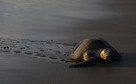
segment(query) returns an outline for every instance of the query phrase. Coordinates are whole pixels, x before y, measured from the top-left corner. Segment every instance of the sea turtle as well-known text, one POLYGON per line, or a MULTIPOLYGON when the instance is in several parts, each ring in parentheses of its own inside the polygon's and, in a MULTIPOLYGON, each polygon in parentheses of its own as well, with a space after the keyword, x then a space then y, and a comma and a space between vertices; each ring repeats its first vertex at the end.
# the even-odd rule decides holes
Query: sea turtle
POLYGON ((99 62, 100 60, 103 61, 116 60, 120 60, 121 58, 120 54, 107 42, 103 39, 102 38, 92 39, 88 38, 88 39, 83 40, 78 43, 75 48, 72 52, 70 56, 71 59, 75 62, 77 63, 69 66, 71 67, 86 66, 86 65, 95 64, 99 62))

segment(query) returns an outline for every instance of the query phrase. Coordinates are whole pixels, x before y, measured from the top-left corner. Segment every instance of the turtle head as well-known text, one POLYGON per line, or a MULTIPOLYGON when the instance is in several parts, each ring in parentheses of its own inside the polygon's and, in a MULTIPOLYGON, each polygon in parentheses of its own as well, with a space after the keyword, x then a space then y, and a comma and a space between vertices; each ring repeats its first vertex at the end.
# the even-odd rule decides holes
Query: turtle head
POLYGON ((104 60, 110 60, 111 56, 111 49, 109 48, 104 48, 106 49, 102 49, 100 53, 100 57, 104 60))
POLYGON ((86 51, 83 55, 83 58, 81 58, 85 61, 87 61, 93 59, 96 55, 96 53, 90 50, 86 51))

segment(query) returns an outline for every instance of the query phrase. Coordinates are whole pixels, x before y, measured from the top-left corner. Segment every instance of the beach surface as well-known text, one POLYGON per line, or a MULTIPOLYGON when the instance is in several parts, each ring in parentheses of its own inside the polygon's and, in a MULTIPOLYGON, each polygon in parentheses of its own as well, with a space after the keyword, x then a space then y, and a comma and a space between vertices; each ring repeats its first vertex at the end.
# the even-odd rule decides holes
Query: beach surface
POLYGON ((124 55, 122 61, 118 63, 119 62, 117 62, 110 64, 101 64, 96 66, 80 68, 70 68, 69 69, 68 64, 64 64, 48 61, 50 60, 40 59, 39 59, 25 55, 13 55, 1 54, 0 61, 0 83, 3 84, 45 84, 75 84, 89 84, 87 83, 97 84, 101 83, 102 84, 125 84, 131 84, 129 83, 135 84, 136 72, 136 67, 135 58, 136 60, 135 54, 128 54, 124 55))
POLYGON ((0 84, 92 84, 135 84, 136 82, 136 46, 136 11, 136 1, 134 0, 87 0, 0 0, 0 84), (77 43, 86 38, 102 38, 109 42, 114 48, 122 54, 122 60, 119 62, 115 62, 107 64, 99 64, 95 66, 80 68, 69 68, 69 65, 72 63, 69 58, 69 55, 77 43))

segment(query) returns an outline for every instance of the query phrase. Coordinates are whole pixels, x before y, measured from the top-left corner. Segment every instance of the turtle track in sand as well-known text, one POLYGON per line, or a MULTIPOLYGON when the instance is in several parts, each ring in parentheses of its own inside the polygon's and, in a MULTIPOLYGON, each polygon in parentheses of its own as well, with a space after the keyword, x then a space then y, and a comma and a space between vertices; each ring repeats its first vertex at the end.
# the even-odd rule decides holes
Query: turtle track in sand
POLYGON ((0 53, 5 54, 21 55, 25 55, 32 56, 34 58, 38 58, 48 60, 54 63, 59 63, 66 64, 71 63, 70 58, 69 60, 69 55, 70 53, 73 49, 75 45, 75 42, 74 44, 70 44, 58 42, 54 42, 53 40, 37 41, 38 40, 21 39, 8 39, 0 38, 0 53))

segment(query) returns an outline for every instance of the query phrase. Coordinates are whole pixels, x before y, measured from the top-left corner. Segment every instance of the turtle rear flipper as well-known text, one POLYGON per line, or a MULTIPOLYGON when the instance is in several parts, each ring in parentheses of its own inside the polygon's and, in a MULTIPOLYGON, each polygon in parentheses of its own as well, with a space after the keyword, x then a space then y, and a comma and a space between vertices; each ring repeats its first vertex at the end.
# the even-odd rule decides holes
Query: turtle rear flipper
POLYGON ((96 60, 87 60, 89 61, 85 61, 78 63, 69 65, 70 68, 76 68, 81 67, 85 67, 89 66, 94 65, 99 61, 96 60))

